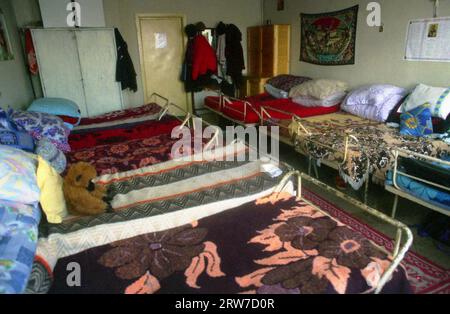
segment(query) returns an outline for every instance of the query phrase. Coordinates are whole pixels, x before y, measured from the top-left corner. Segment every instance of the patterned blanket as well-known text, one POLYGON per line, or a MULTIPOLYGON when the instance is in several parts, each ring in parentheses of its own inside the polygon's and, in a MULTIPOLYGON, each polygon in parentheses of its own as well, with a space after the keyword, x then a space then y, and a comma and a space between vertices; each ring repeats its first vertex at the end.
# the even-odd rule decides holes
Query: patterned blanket
POLYGON ((311 156, 318 161, 327 161, 338 165, 341 176, 356 190, 363 185, 369 173, 373 175, 374 182, 381 184, 385 182, 387 172, 393 168, 394 158, 392 149, 403 149, 438 158, 450 152, 450 146, 443 141, 424 138, 420 138, 400 135, 398 129, 388 127, 386 124, 366 120, 344 112, 333 114, 303 119, 302 124, 313 134, 309 137, 302 131, 297 122, 290 122, 289 129, 297 150, 303 154, 311 156), (350 143, 347 159, 343 165, 345 147, 344 140, 347 133, 355 136, 360 144, 350 143), (327 148, 320 144, 328 145, 327 148))
MULTIPOLYGON (((95 217, 69 217, 60 225, 45 225, 41 227, 38 253, 40 263, 35 263, 34 275, 35 279, 28 292, 47 292, 51 271, 59 259, 119 240, 148 233, 164 230, 189 223, 191 218, 200 219, 270 194, 280 181, 282 177, 273 178, 261 171, 260 161, 251 162, 224 161, 207 161, 175 160, 127 172, 101 176, 96 183, 108 186, 114 211, 95 217)), ((222 154, 226 157, 248 149, 241 143, 235 151, 229 151, 229 147, 215 150, 214 154, 222 154)))
POLYGON ((0 294, 16 294, 21 293, 25 290, 29 276, 31 272, 35 253, 37 245, 38 226, 41 216, 41 211, 38 205, 34 206, 13 203, 2 202, 0 205, 0 294))
MULTIPOLYGON (((198 220, 192 217, 191 222, 180 226, 125 239, 61 259, 56 266, 51 293, 81 293, 150 294, 158 293, 193 294, 226 293, 265 294, 372 293, 377 286, 381 276, 390 264, 388 256, 359 234, 310 205, 297 201, 288 194, 282 193, 252 201, 227 211, 198 220), (69 263, 78 263, 83 276, 81 286, 69 287, 67 283, 67 267, 69 263)), ((399 267, 384 289, 384 293, 410 293, 410 286, 403 268, 399 267)))

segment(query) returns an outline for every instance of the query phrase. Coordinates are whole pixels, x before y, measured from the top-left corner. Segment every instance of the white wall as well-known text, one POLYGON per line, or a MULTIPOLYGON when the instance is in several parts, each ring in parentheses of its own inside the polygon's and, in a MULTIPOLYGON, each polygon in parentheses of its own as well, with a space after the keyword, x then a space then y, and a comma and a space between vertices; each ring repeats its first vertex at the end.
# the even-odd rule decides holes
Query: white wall
MULTIPOLYGON (((39 0, 39 2, 43 23, 45 28, 58 27, 67 27, 67 16, 71 12, 67 11, 67 6, 70 1, 68 0, 39 0)), ((105 27, 105 21, 103 11, 103 0, 76 0, 80 4, 81 10, 80 14, 81 20, 81 27, 105 27)))
POLYGON ((20 41, 19 31, 17 27, 17 23, 11 3, 7 0, 0 0, 0 7, 6 16, 7 24, 12 43, 12 48, 14 55, 14 60, 8 61, 0 61, 0 107, 5 108, 8 106, 15 108, 23 108, 29 105, 33 99, 33 95, 30 80, 27 71, 22 52, 20 41))
MULTIPOLYGON (((410 88, 419 82, 437 86, 450 86, 450 63, 426 62, 414 62, 404 61, 405 41, 408 21, 412 19, 429 18, 433 16, 433 3, 428 0, 378 0, 382 9, 382 18, 384 25, 384 32, 380 33, 378 29, 369 27, 366 23, 367 14, 366 7, 370 0, 285 0, 285 11, 277 11, 276 0, 264 0, 264 20, 270 19, 274 23, 288 23, 292 25, 291 72, 295 74, 305 75, 317 78, 332 78, 346 80, 353 86, 370 83, 385 82, 410 88), (318 13, 338 10, 350 7, 357 4, 360 6, 356 45, 356 64, 343 66, 318 66, 299 61, 300 51, 300 13, 318 13)), ((450 1, 440 1, 440 16, 450 16, 450 1)))
POLYGON ((246 51, 246 30, 248 26, 260 25, 262 14, 261 0, 150 0, 145 1, 139 0, 104 0, 105 17, 107 26, 112 27, 118 27, 129 46, 129 50, 138 74, 138 85, 139 91, 136 93, 125 92, 124 100, 127 106, 135 106, 142 105, 144 101, 141 73, 136 23, 136 14, 154 13, 153 14, 165 13, 185 15, 188 23, 194 23, 203 21, 207 27, 215 27, 219 21, 236 24, 241 30, 244 36, 243 46, 246 51))

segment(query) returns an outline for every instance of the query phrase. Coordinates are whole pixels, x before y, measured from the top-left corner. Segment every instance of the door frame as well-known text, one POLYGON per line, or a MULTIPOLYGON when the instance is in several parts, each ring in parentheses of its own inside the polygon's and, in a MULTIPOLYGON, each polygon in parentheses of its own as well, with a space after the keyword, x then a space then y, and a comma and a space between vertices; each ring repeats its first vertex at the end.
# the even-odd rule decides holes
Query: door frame
MULTIPOLYGON (((165 18, 176 18, 181 19, 182 23, 180 31, 182 36, 183 51, 187 50, 186 49, 187 41, 187 37, 185 33, 184 28, 186 25, 187 16, 182 14, 156 13, 140 13, 136 15, 136 24, 138 40, 141 74, 141 78, 143 86, 144 96, 145 103, 149 96, 146 87, 146 80, 144 60, 144 55, 142 39, 142 32, 140 22, 142 20, 148 19, 165 18)), ((187 107, 187 111, 192 113, 192 107, 193 105, 190 100, 188 93, 185 92, 186 101, 187 107)), ((180 70, 184 60, 184 56, 180 62, 180 70)), ((170 95, 161 95, 167 97, 170 101, 170 95)))

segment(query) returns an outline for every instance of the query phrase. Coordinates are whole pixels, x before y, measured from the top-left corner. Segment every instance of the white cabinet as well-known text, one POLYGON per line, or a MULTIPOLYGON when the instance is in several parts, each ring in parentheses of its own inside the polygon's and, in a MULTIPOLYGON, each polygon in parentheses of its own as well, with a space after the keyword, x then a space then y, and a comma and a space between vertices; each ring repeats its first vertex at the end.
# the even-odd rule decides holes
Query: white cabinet
POLYGON ((94 28, 90 29, 34 29, 32 32, 41 78, 44 97, 54 97, 70 99, 78 104, 84 117, 89 117, 121 109, 123 108, 122 94, 120 83, 115 81, 117 54, 114 33, 114 29, 103 29, 94 28))

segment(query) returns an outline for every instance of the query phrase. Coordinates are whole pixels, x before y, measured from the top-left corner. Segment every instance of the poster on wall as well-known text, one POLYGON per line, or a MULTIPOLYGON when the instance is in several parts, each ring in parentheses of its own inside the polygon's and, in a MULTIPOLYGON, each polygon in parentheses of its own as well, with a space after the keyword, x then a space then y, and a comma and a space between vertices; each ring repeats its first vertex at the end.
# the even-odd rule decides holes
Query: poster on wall
POLYGON ((6 20, 6 19, 2 11, 0 9, 0 62, 3 61, 13 60, 14 58, 12 51, 11 43, 7 27, 6 20))
POLYGON ((425 61, 446 62, 450 62, 450 17, 445 17, 441 18, 437 18, 416 20, 410 21, 407 34, 406 45, 405 60, 412 61, 425 61))
POLYGON ((301 46, 300 61, 321 65, 347 65, 355 63, 355 49, 357 25, 359 5, 339 11, 333 12, 314 14, 301 14, 301 46))

